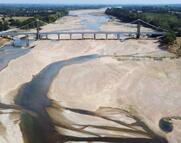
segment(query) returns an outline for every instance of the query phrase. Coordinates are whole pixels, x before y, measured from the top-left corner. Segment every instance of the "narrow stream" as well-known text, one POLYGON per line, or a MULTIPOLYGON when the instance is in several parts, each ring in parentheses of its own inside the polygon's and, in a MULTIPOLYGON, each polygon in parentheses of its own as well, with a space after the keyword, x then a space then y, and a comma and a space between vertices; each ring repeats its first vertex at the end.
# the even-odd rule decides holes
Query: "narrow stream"
POLYGON ((25 109, 27 109, 37 113, 38 117, 34 118, 27 114, 28 113, 23 113, 21 116, 21 124, 20 124, 22 132, 24 137, 25 143, 56 143, 58 139, 60 141, 59 135, 54 128, 54 126, 46 110, 46 108, 51 106, 51 104, 48 98, 47 99, 47 94, 50 86, 53 80, 62 68, 69 65, 82 63, 91 60, 98 58, 98 55, 89 55, 85 56, 82 56, 63 61, 59 61, 51 64, 46 67, 37 75, 32 79, 32 81, 25 84, 21 87, 17 95, 15 100, 16 104, 21 106, 25 109))

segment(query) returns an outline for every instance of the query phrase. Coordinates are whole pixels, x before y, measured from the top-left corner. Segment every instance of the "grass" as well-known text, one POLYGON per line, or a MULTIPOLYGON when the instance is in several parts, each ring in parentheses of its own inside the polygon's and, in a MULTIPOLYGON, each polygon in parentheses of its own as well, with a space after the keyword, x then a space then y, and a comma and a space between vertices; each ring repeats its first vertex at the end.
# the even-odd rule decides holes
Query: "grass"
POLYGON ((159 18, 157 19, 163 20, 176 21, 178 20, 177 16, 172 14, 164 13, 145 13, 142 15, 146 16, 146 18, 151 20, 155 19, 159 18))

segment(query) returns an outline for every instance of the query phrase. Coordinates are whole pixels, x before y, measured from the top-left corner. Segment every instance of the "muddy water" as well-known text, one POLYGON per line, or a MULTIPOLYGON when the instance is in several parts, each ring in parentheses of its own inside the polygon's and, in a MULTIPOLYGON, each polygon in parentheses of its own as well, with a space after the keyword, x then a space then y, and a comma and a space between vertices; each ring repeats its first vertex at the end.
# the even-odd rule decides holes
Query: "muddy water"
POLYGON ((15 102, 19 105, 26 109, 30 110, 36 113, 37 117, 35 118, 24 112, 21 116, 21 124, 20 124, 22 132, 24 137, 25 143, 56 143, 58 139, 59 141, 61 140, 59 135, 54 128, 54 126, 47 112, 46 113, 46 108, 51 106, 51 104, 48 98, 47 99, 47 94, 50 86, 53 80, 56 76, 58 74, 59 70, 66 66, 72 65, 73 64, 77 64, 91 60, 98 58, 98 55, 89 55, 85 56, 82 56, 63 61, 59 61, 51 64, 46 67, 37 75, 33 78, 31 82, 24 84, 20 89, 16 97, 17 97, 15 102))

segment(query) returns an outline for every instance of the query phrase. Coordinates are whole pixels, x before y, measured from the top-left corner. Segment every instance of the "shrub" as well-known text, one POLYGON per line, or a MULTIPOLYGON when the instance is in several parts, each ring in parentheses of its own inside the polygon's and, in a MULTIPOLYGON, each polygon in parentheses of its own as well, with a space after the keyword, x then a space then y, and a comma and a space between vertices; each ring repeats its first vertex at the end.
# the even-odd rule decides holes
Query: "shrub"
POLYGON ((176 37, 175 33, 171 32, 169 32, 163 37, 161 42, 163 43, 161 44, 169 45, 173 44, 176 39, 176 37))

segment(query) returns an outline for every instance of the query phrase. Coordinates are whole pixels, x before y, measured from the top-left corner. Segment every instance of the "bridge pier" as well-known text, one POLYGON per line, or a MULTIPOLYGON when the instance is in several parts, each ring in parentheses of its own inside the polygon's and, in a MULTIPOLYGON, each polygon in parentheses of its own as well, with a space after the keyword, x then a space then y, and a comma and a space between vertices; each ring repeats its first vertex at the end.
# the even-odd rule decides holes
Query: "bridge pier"
POLYGON ((82 32, 82 39, 84 39, 84 34, 82 32))
POLYGON ((48 34, 46 34, 46 40, 48 40, 48 34))
MULTIPOLYGON (((15 46, 14 40, 14 36, 12 36, 12 41, 13 39, 12 46, 15 46)), ((3 37, 3 36, 2 35, 2 37, 3 37)))
POLYGON ((58 35, 58 40, 60 40, 60 34, 56 34, 58 35))
POLYGON ((108 34, 106 32, 106 40, 108 40, 108 34))
POLYGON ((117 34, 117 40, 120 40, 120 34, 117 34))
POLYGON ((38 29, 36 35, 36 40, 39 40, 40 38, 40 34, 38 29))
POLYGON ((94 34, 94 40, 96 40, 96 34, 94 34))
POLYGON ((141 35, 141 25, 140 21, 138 21, 137 28, 137 33, 136 38, 139 39, 141 35))
POLYGON ((70 34, 70 40, 72 40, 72 34, 70 34))
POLYGON ((30 43, 29 39, 29 35, 26 35, 26 45, 28 48, 30 44, 29 41, 30 43))

